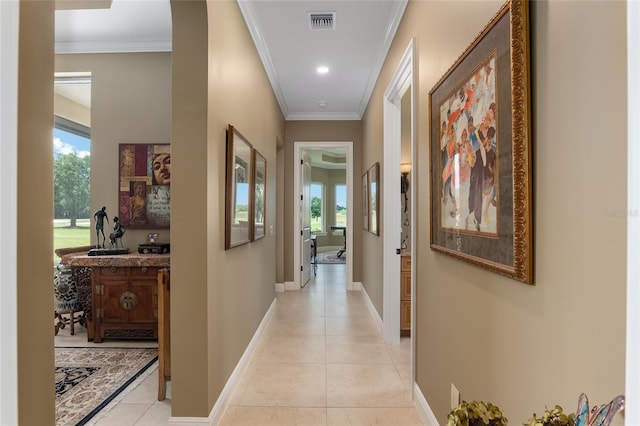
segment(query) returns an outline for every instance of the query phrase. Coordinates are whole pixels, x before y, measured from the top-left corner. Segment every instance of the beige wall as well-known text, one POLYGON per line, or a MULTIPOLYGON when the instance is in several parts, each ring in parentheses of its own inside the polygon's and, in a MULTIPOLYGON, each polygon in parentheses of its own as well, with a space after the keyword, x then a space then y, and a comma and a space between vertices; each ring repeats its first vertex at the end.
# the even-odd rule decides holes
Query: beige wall
MULTIPOLYGON (((74 54, 56 55, 56 72, 91 72, 92 87, 91 92, 92 99, 91 114, 91 195, 90 210, 91 214, 103 206, 107 207, 109 222, 105 229, 105 235, 113 224, 112 218, 118 215, 118 181, 119 175, 118 148, 120 143, 170 143, 171 93, 171 53, 124 53, 122 54, 74 54)), ((137 251, 137 245, 146 241, 146 235, 150 232, 159 232, 161 241, 166 242, 170 241, 170 229, 127 229, 122 243, 132 251, 137 251)), ((92 228, 91 243, 96 244, 96 236, 92 228)))
MULTIPOLYGON (((624 391, 625 322, 626 142, 626 15, 624 2, 584 2, 532 1, 532 87, 535 287, 523 284, 429 250, 429 135, 427 123, 429 91, 497 10, 503 1, 433 2, 410 1, 373 95, 363 125, 363 163, 382 159, 381 96, 411 38, 416 36, 419 62, 418 99, 417 217, 416 338, 416 380, 440 423, 445 423, 449 409, 450 383, 456 384, 464 400, 480 399, 498 404, 513 424, 521 423, 546 406, 561 405, 568 411, 574 411, 579 393, 586 392, 592 402, 603 403, 624 391)), ((363 271, 375 266, 382 253, 377 251, 364 257, 363 271)), ((367 292, 372 296, 366 275, 367 292)))
POLYGON ((354 182, 352 182, 354 191, 353 196, 354 211, 353 222, 353 239, 354 243, 353 254, 353 282, 361 282, 361 264, 362 254, 359 249, 362 231, 362 222, 361 215, 357 213, 362 210, 361 177, 363 172, 361 158, 361 147, 362 133, 360 121, 287 121, 285 127, 285 144, 284 167, 285 171, 284 184, 284 219, 285 227, 283 235, 284 241, 284 280, 290 282, 294 280, 293 250, 294 178, 293 174, 294 142, 330 142, 334 141, 345 142, 353 141, 353 160, 354 182))
MULTIPOLYGON (((18 111, 17 190, 17 291, 17 336, 18 422, 22 425, 36 425, 53 424, 55 417, 54 392, 54 366, 52 314, 53 298, 51 258, 53 243, 52 227, 53 211, 53 98, 54 46, 53 41, 54 21, 53 2, 39 2, 21 1, 19 6, 18 111)), ((12 207, 3 205, 7 209, 12 207)))
POLYGON ((276 267, 276 237, 268 232, 276 222, 276 140, 284 140, 284 120, 238 6, 235 2, 173 1, 172 6, 173 24, 173 89, 172 143, 175 178, 172 183, 172 281, 179 284, 172 288, 172 354, 174 367, 172 373, 172 416, 207 417, 261 321, 275 297, 276 267), (266 237, 258 241, 224 251, 226 127, 233 124, 267 159, 266 237))

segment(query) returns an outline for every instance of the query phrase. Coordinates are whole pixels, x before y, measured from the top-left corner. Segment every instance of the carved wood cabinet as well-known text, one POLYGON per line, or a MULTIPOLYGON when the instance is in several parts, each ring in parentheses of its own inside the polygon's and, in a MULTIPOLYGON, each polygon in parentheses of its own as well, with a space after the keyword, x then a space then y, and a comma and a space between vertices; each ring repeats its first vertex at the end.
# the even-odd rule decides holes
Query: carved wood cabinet
POLYGON ((93 309, 94 313, 94 342, 99 343, 105 338, 132 339, 158 339, 158 287, 157 283, 158 267, 126 267, 106 266, 92 268, 93 309))
POLYGON ((411 331, 411 297, 412 299, 411 290, 411 256, 407 255, 403 255, 401 258, 401 291, 400 322, 401 336, 409 336, 411 331))
POLYGON ((87 294, 81 300, 87 320, 87 339, 99 343, 108 338, 119 339, 158 339, 158 273, 161 269, 170 267, 170 254, 141 254, 135 253, 123 255, 89 256, 85 252, 65 255, 61 259, 61 263, 71 265, 77 278, 80 294, 87 294))

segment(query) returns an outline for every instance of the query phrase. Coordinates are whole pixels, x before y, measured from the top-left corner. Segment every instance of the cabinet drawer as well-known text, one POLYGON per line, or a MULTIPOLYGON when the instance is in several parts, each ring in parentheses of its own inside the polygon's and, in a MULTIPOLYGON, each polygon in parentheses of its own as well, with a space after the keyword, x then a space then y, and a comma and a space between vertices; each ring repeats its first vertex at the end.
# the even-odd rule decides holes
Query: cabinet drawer
POLYGON ((410 273, 404 272, 402 273, 401 274, 401 300, 411 300, 411 277, 410 273))
POLYGON ((116 278, 123 277, 127 276, 129 272, 128 269, 130 268, 120 267, 101 267, 95 269, 94 274, 97 272, 101 277, 103 279, 116 278))
POLYGON ((401 259, 401 271, 411 271, 411 257, 409 256, 402 256, 401 259))
POLYGON ((147 278, 152 279, 155 281, 157 280, 158 268, 156 267, 146 267, 142 266, 144 267, 139 267, 131 268, 131 275, 132 279, 143 278, 147 278))
POLYGON ((401 301, 400 318, 400 326, 401 330, 411 330, 411 301, 401 301))

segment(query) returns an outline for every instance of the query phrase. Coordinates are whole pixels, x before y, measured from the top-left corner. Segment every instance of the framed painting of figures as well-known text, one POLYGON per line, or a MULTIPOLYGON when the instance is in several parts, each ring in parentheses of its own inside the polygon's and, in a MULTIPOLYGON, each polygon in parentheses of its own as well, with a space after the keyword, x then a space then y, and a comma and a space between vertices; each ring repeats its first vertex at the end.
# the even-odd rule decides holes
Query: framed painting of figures
POLYGON ((531 187, 531 154, 528 7, 528 1, 510 0, 501 9, 429 93, 430 148, 431 158, 431 249, 449 255, 528 284, 533 284, 532 252, 531 187))
POLYGON ((171 161, 170 144, 119 144, 119 208, 118 212, 120 224, 126 228, 156 228, 165 229, 170 227, 170 201, 171 161))

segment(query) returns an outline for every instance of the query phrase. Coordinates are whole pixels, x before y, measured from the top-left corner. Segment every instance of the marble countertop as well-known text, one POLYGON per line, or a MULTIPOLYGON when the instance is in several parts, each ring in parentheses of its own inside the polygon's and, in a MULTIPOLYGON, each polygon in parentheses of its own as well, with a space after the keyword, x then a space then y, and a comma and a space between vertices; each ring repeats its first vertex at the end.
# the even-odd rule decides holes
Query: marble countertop
POLYGON ((60 264, 73 266, 86 267, 99 267, 103 266, 128 267, 170 267, 170 254, 145 254, 133 253, 114 255, 88 256, 86 252, 78 252, 62 256, 60 264))

